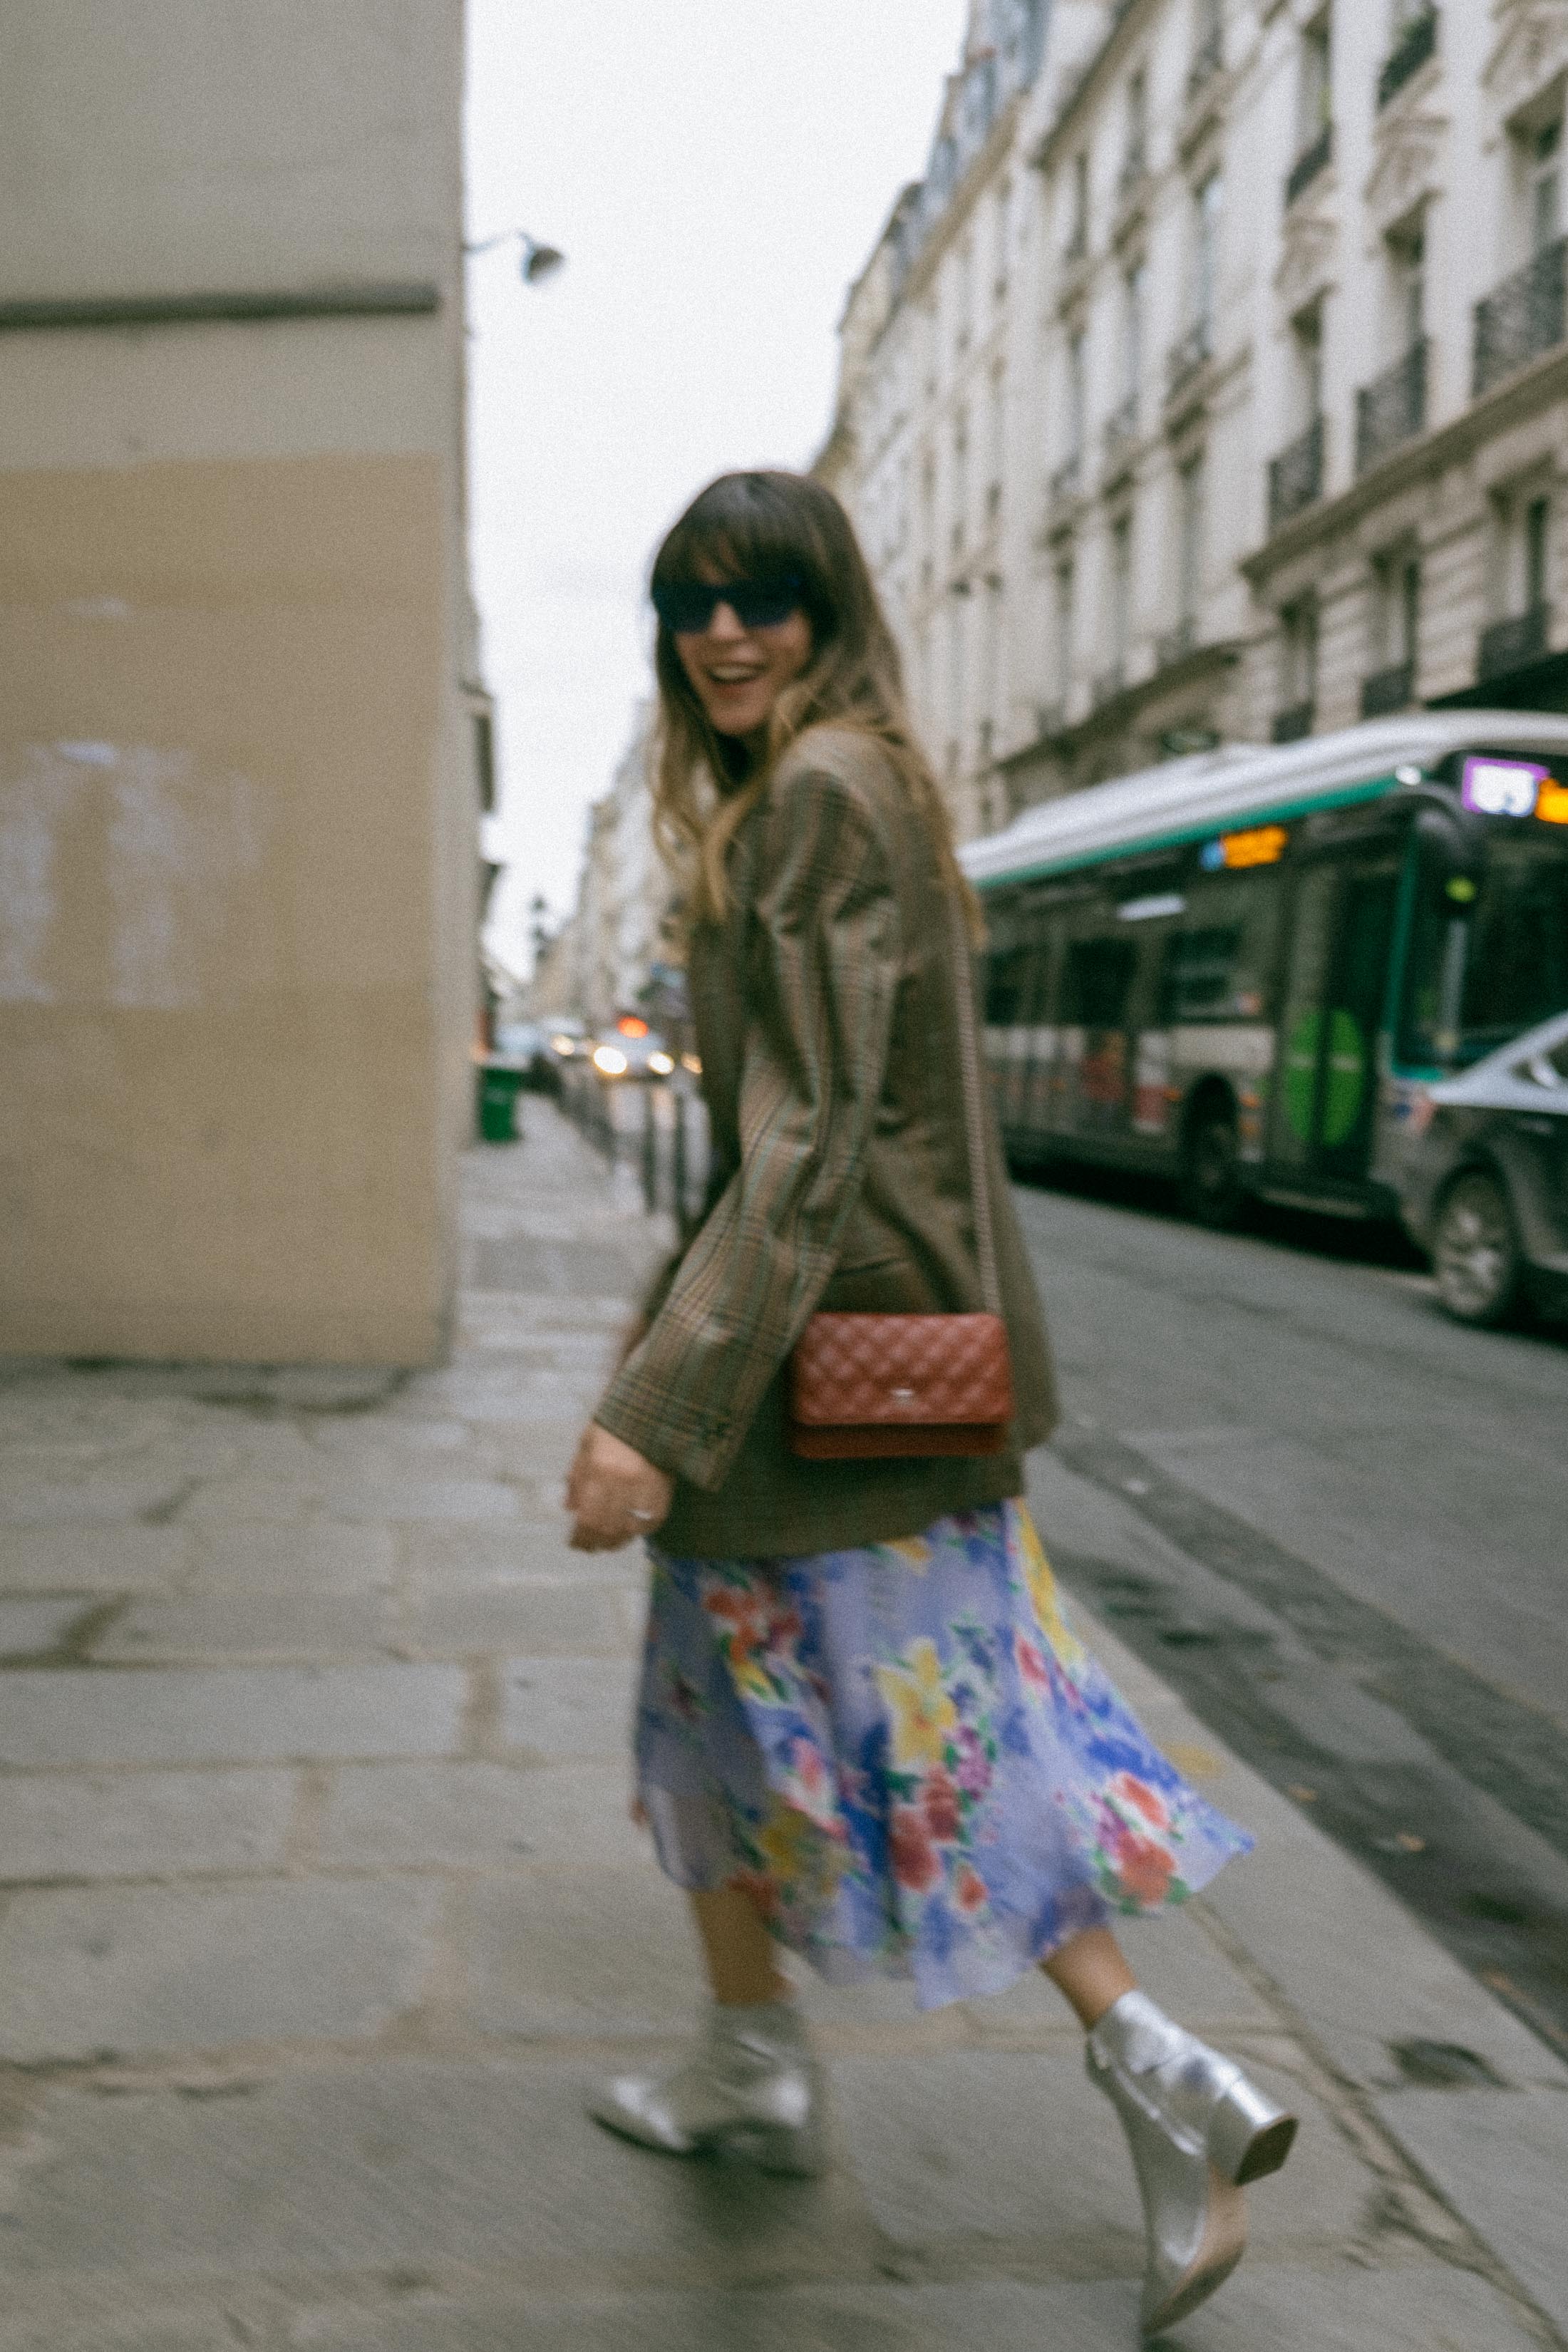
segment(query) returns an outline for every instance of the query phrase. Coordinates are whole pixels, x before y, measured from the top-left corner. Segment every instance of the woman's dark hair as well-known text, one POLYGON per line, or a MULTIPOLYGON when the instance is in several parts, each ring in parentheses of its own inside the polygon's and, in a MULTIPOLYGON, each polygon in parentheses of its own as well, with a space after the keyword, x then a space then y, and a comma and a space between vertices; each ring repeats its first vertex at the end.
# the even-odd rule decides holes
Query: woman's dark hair
POLYGON ((948 814, 906 714, 899 655, 848 516, 832 491, 808 477, 771 469, 731 474, 713 481, 680 517, 658 551, 649 584, 656 591, 727 581, 792 584, 812 631, 812 653, 805 671, 778 697, 762 756, 715 731, 686 675, 668 628, 659 622, 655 656, 660 710, 654 782, 655 831, 668 860, 690 878, 689 900, 696 915, 717 920, 727 905, 725 868, 729 845, 740 822, 763 791, 784 751, 810 728, 827 724, 868 734, 883 746, 930 829, 934 849, 955 886, 969 895, 955 861, 948 814))

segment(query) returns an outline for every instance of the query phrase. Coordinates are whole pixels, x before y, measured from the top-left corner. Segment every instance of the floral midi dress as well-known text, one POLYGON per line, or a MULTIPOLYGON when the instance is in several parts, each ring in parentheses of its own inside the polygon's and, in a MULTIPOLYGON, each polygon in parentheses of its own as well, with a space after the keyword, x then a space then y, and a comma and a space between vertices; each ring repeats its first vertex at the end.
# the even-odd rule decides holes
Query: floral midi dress
POLYGON ((915 1538, 795 1559, 677 1559, 650 1545, 653 1580, 636 1732, 638 1790, 666 1873, 689 1890, 740 1886, 755 1899, 777 1936, 835 1983, 884 1974, 912 1978, 921 2008, 1000 1990, 1073 1936, 1120 1913, 1152 1913, 1197 1890, 1253 1842, 1195 1793, 1152 1743, 1064 1622, 1052 1575, 1024 1506, 1013 1501, 943 1518, 915 1538))

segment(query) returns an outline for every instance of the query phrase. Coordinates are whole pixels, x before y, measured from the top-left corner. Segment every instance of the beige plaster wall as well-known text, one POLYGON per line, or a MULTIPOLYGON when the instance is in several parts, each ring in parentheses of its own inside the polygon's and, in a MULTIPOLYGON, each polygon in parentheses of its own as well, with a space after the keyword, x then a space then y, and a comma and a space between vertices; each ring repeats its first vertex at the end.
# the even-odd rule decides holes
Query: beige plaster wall
POLYGON ((459 10, 384 0, 226 2, 57 0, 26 16, 19 79, 0 100, 0 198, 33 172, 0 272, 0 298, 287 288, 426 276, 441 289, 434 316, 0 334, 0 1350, 257 1360, 429 1361, 444 1349, 453 1286, 455 1158, 470 1122, 476 808, 457 684, 465 656, 458 137, 459 10))

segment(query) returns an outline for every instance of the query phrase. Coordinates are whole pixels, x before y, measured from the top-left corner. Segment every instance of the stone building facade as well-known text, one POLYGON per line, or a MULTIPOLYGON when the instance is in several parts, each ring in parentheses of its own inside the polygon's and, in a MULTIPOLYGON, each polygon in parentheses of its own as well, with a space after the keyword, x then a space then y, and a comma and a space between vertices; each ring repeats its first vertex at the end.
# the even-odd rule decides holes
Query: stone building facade
POLYGON ((478 821, 489 761, 464 551, 460 5, 423 0, 58 0, 9 13, 0 135, 11 162, 0 280, 0 1349, 62 1354, 417 1363, 443 1352, 455 1280, 457 1155, 472 1125, 478 821))
MULTIPOLYGON (((1565 0, 1061 0, 1034 21, 1026 63, 953 163, 903 194, 845 310, 838 413, 819 465, 855 511, 907 658, 918 712, 963 834, 987 829, 1030 802, 1226 739, 1280 740, 1415 703, 1466 699, 1563 707, 1568 619, 1553 619, 1568 364, 1558 173, 1568 35, 1565 0)), ((996 43, 994 16, 977 4, 934 153, 996 43)))

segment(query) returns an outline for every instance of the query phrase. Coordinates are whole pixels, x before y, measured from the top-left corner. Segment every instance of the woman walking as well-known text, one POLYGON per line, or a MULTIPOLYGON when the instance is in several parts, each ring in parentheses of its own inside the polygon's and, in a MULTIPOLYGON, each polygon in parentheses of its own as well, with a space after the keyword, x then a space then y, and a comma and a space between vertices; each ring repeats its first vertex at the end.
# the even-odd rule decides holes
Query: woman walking
POLYGON ((1039 1965, 1087 2028, 1089 2073, 1121 2118, 1141 2187, 1149 2241, 1142 2325, 1152 2335, 1196 2306, 1236 2265, 1246 2240, 1242 2187, 1284 2162, 1296 2121, 1139 1991, 1108 1923, 1193 1893, 1251 1842, 1184 1785, 1069 1633, 1023 1503, 1021 1453, 1048 1436, 1055 1412, 1048 1352, 990 1113, 980 1111, 969 945, 975 919, 940 799, 904 712, 895 649, 847 516, 826 488, 785 473, 745 473, 711 484, 668 536, 652 572, 662 739, 655 803, 662 842, 682 868, 691 915, 689 984, 714 1154, 706 1212, 693 1239, 660 1279, 579 1448, 567 1487, 575 1546, 598 1550, 648 1537, 654 1575, 637 1731, 639 1800, 666 1872, 689 1892, 713 2000, 702 2042, 670 2073, 610 2084, 594 2111, 612 2129, 669 2154, 736 2145, 776 2171, 814 2173, 823 2163, 820 2079, 774 1953, 782 1942, 837 1983, 884 1972, 912 1978, 922 2007, 995 1992, 1039 1965), (859 1458, 824 1458, 791 1415, 790 1360, 815 1316, 971 1317, 1000 1308, 1016 1398, 1010 1428, 989 1442, 910 1426, 858 1438, 859 1458))

